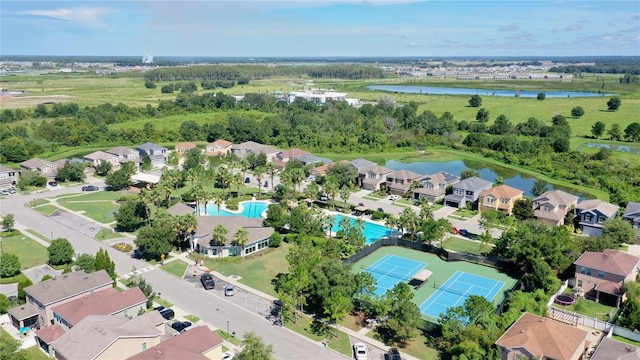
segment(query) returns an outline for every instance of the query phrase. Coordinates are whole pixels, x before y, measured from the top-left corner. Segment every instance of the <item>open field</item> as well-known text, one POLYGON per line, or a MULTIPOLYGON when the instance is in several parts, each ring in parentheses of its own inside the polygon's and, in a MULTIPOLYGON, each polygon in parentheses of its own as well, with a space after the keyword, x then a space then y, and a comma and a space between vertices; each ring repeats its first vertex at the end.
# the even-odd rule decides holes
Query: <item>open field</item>
POLYGON ((19 257, 22 270, 47 263, 48 259, 48 255, 47 248, 28 237, 20 233, 17 235, 2 238, 2 248, 3 252, 15 254, 19 257))

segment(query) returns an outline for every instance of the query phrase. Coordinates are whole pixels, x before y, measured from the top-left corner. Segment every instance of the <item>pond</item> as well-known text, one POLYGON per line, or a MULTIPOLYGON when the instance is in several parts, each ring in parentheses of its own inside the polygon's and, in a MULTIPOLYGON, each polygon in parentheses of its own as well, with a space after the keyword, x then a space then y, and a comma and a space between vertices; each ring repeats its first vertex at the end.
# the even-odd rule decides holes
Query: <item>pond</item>
MULTIPOLYGON (((407 163, 391 160, 386 162, 385 167, 394 170, 399 170, 406 169, 422 175, 432 174, 443 171, 459 176, 463 170, 469 169, 478 171, 483 179, 494 182, 498 176, 502 177, 505 184, 524 191, 524 195, 530 197, 535 197, 531 192, 535 178, 530 175, 519 173, 518 171, 492 164, 488 164, 483 162, 465 159, 466 160, 458 160, 442 162, 433 161, 431 162, 417 162, 407 163)), ((549 190, 557 189, 562 190, 580 197, 581 199, 588 198, 593 198, 593 195, 581 193, 573 189, 570 189, 555 185, 549 184, 549 190)))
POLYGON ((619 145, 613 145, 598 143, 588 143, 580 145, 577 149, 579 152, 583 147, 592 148, 600 148, 609 149, 614 151, 623 152, 640 155, 640 147, 635 146, 619 145))
POLYGON ((597 97, 610 96, 614 94, 595 92, 554 91, 532 90, 498 90, 471 88, 434 87, 426 86, 385 85, 384 85, 375 85, 367 87, 372 90, 378 90, 401 93, 440 95, 477 95, 488 96, 515 97, 517 92, 521 98, 536 98, 539 92, 544 92, 546 98, 588 97, 597 97))

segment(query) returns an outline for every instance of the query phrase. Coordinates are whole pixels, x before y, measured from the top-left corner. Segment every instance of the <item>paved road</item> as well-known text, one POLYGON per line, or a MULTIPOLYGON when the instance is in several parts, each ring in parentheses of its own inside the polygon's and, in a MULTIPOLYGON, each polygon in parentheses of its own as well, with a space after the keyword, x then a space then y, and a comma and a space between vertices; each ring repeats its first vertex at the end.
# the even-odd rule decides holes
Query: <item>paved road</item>
MULTIPOLYGON (((196 288, 187 282, 157 269, 141 273, 162 296, 183 310, 199 317, 208 324, 221 329, 226 329, 226 318, 230 319, 231 330, 241 335, 245 332, 254 331, 268 343, 273 343, 276 359, 344 359, 344 356, 324 348, 319 344, 287 329, 274 326, 263 317, 252 313, 224 299, 196 288)), ((65 226, 25 206, 30 201, 40 198, 80 192, 80 186, 72 188, 56 189, 52 191, 28 195, 10 195, 0 201, 0 215, 11 213, 15 215, 17 223, 46 236, 67 238, 77 252, 95 254, 101 246, 108 251, 111 259, 116 263, 116 273, 121 274, 129 273, 133 267, 137 269, 149 268, 149 263, 135 259, 113 248, 106 246, 99 241, 78 231, 71 226, 65 226)))

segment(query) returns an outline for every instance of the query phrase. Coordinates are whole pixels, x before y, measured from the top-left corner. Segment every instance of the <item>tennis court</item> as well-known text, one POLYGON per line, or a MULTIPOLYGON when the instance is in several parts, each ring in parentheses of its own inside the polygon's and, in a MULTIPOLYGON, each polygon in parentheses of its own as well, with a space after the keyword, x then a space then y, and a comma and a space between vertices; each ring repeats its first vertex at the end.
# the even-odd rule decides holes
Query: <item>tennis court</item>
POLYGON ((468 297, 472 295, 484 296, 488 301, 492 301, 501 290, 505 284, 504 282, 460 271, 456 271, 443 285, 435 284, 436 290, 427 300, 420 305, 420 311, 424 314, 439 318, 441 313, 445 313, 448 307, 461 306, 468 297))
POLYGON ((371 265, 365 268, 365 271, 367 271, 373 275, 377 282, 375 293, 380 296, 400 282, 405 282, 409 280, 418 272, 425 267, 427 263, 414 260, 394 255, 387 254, 371 265))

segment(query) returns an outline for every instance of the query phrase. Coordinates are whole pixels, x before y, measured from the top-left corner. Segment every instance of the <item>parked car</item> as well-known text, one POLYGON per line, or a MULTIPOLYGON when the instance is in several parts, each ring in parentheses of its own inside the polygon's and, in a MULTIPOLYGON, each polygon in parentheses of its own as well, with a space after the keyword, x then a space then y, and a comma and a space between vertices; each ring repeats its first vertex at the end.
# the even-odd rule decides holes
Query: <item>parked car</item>
POLYGON ((459 230, 456 228, 458 227, 452 226, 451 232, 454 234, 459 234, 459 230))
POLYGON ((322 201, 326 201, 324 202, 328 201, 328 195, 326 193, 322 193, 321 195, 320 193, 319 200, 322 201))
POLYGON ((160 305, 160 306, 155 307, 154 310, 161 311, 165 309, 165 307, 160 305))
POLYGON ((399 350, 396 348, 390 348, 387 354, 387 360, 402 360, 399 350))
POLYGON ((160 315, 167 320, 172 320, 175 316, 175 314, 173 310, 171 309, 165 309, 160 311, 160 315))
POLYGON ((56 181, 51 181, 47 183, 49 184, 48 185, 52 187, 54 187, 58 185, 56 181))
POLYGON ((95 191, 99 190, 98 186, 92 185, 82 186, 82 191, 95 191))
POLYGON ((245 184, 249 184, 250 182, 250 178, 248 177, 246 177, 244 181, 245 184))
POLYGON ((206 290, 209 290, 215 288, 215 281, 212 275, 207 273, 206 273, 202 275, 200 279, 203 286, 206 290))
POLYGON ((16 194, 17 192, 15 188, 12 188, 8 189, 9 194, 16 194))
POLYGON ((179 332, 183 332, 189 327, 193 324, 192 323, 188 321, 183 321, 185 322, 175 322, 170 325, 173 329, 179 332))
POLYGON ((226 284, 224 292, 225 296, 233 296, 235 294, 234 287, 232 284, 226 284))
POLYGON ((383 212, 384 214, 384 209, 382 207, 378 207, 377 210, 379 212, 383 212))
POLYGON ((235 352, 228 351, 228 352, 223 353, 222 360, 232 360, 235 356, 235 352))
POLYGON ((9 191, 5 189, 1 189, 3 190, 0 190, 0 195, 9 195, 9 191))
POLYGON ((264 181, 263 187, 265 188, 269 187, 269 182, 268 181, 264 181))
POLYGON ((358 202, 358 206, 364 207, 365 206, 364 203, 360 202, 359 204, 358 202))
POLYGON ((354 351, 354 356, 356 360, 368 360, 368 352, 366 347, 365 344, 361 343, 356 343, 353 345, 354 351))
POLYGON ((400 199, 400 196, 398 195, 390 195, 389 198, 391 201, 395 201, 400 199))
POLYGON ((464 229, 460 229, 458 232, 459 235, 469 238, 471 237, 471 235, 468 230, 464 229))

